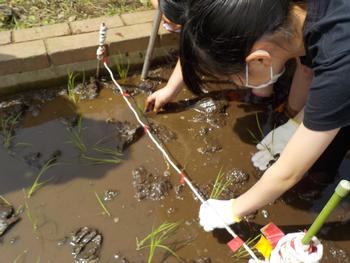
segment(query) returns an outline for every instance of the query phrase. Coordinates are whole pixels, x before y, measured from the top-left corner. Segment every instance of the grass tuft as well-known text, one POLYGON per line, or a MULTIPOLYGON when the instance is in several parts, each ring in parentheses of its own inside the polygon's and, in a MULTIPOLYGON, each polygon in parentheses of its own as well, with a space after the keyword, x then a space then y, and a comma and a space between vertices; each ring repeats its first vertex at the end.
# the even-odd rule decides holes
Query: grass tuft
POLYGON ((223 176, 226 174, 222 172, 222 170, 221 168, 216 178, 212 191, 210 195, 210 199, 218 199, 222 193, 223 192, 227 189, 232 182, 232 179, 227 179, 227 178, 223 176))
POLYGON ((152 229, 152 232, 143 239, 140 242, 136 237, 136 242, 137 250, 139 250, 147 248, 149 249, 148 262, 149 263, 151 263, 155 253, 157 249, 161 248, 161 249, 165 250, 174 256, 179 260, 180 260, 179 256, 167 245, 165 243, 169 238, 175 234, 179 227, 180 223, 171 223, 163 222, 158 228, 154 229, 152 229))
POLYGON ((115 60, 116 68, 118 75, 121 80, 125 80, 127 78, 130 67, 130 65, 129 60, 124 57, 120 53, 115 60))
POLYGON ((75 81, 78 76, 79 75, 73 72, 68 72, 68 76, 67 91, 69 100, 73 103, 76 104, 78 103, 80 99, 79 97, 80 96, 75 93, 75 81))

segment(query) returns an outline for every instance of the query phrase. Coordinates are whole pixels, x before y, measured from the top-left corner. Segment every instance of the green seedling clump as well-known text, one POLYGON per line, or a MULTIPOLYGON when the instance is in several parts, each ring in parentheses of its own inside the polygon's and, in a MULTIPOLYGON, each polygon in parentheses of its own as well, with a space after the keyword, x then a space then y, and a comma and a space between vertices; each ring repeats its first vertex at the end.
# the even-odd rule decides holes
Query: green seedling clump
POLYGON ((175 234, 179 227, 180 223, 169 223, 165 222, 155 229, 151 230, 153 231, 143 239, 140 242, 137 238, 136 240, 136 244, 137 250, 139 250, 147 248, 149 249, 148 262, 149 263, 151 263, 153 259, 155 253, 157 249, 162 249, 168 252, 180 260, 179 256, 166 244, 165 244, 169 239, 171 237, 175 234))
POLYGON ((211 193, 210 196, 211 199, 218 199, 223 192, 229 187, 232 182, 232 180, 225 177, 225 173, 222 172, 222 170, 221 168, 217 176, 211 193))

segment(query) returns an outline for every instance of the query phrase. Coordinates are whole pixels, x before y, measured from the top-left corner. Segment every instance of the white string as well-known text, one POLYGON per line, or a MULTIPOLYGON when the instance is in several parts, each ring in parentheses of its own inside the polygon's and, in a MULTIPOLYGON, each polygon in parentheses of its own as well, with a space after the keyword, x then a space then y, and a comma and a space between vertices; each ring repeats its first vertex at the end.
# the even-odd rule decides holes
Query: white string
MULTIPOLYGON (((223 223, 226 230, 231 234, 233 238, 238 238, 237 234, 227 225, 223 219, 215 209, 211 206, 210 206, 193 185, 191 181, 187 178, 181 170, 174 162, 164 148, 160 144, 151 132, 147 125, 141 120, 137 112, 133 107, 124 92, 122 88, 117 82, 114 77, 113 73, 108 66, 106 62, 103 63, 105 67, 109 73, 114 83, 132 112, 133 112, 137 120, 140 124, 145 130, 149 137, 153 142, 156 146, 162 153, 166 159, 170 164, 178 173, 184 180, 185 182, 195 195, 199 199, 201 203, 206 204, 216 215, 223 223)), ((257 262, 259 262, 258 258, 257 258, 252 250, 244 242, 242 246, 243 246, 253 259, 257 262)))
MULTIPOLYGON (((143 128, 149 137, 156 146, 162 153, 163 155, 170 164, 181 177, 187 185, 199 200, 203 204, 207 205, 217 217, 223 224, 226 230, 230 233, 233 238, 237 238, 238 236, 225 222, 218 212, 211 206, 206 201, 201 195, 191 182, 174 162, 165 149, 161 145, 155 137, 151 132, 149 127, 141 120, 137 112, 132 105, 128 99, 126 94, 122 88, 117 82, 114 77, 113 73, 104 60, 103 64, 109 73, 113 82, 118 89, 128 106, 135 116, 136 119, 143 128)), ((99 44, 99 48, 104 46, 107 32, 107 28, 103 22, 100 28, 99 44)), ((243 246, 253 259, 257 262, 260 262, 256 256, 252 250, 244 242, 242 246, 243 246)), ((97 54, 97 59, 102 60, 106 52, 102 52, 102 54, 97 54)))

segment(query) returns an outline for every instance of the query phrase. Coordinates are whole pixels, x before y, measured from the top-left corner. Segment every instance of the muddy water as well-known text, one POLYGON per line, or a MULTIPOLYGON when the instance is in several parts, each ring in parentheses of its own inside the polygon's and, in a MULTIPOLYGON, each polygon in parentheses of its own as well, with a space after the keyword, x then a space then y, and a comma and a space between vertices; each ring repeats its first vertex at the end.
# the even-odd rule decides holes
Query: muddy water
MULTIPOLYGON (((174 193, 180 184, 176 173, 170 168, 148 138, 144 136, 125 151, 121 164, 94 166, 79 158, 79 152, 70 144, 66 127, 61 118, 73 116, 78 112, 82 114, 82 132, 84 141, 90 149, 102 138, 106 138, 107 145, 113 148, 113 126, 108 123, 112 120, 127 121, 136 124, 133 116, 119 95, 106 88, 102 90, 98 98, 90 101, 82 101, 75 108, 65 97, 59 97, 52 101, 42 104, 40 114, 27 113, 23 121, 23 127, 17 131, 15 142, 19 143, 10 154, 7 150, 0 148, 0 161, 1 173, 0 194, 4 197, 16 208, 25 205, 24 190, 31 186, 38 171, 34 163, 40 165, 57 151, 61 153, 56 166, 49 169, 41 179, 50 180, 27 201, 32 219, 31 222, 25 212, 21 214, 21 219, 0 238, 0 262, 13 262, 17 257, 17 262, 42 262, 73 262, 72 248, 69 244, 69 235, 82 227, 87 226, 98 230, 103 236, 102 248, 99 262, 147 262, 147 250, 136 251, 136 238, 141 239, 149 234, 153 226, 157 226, 165 221, 172 222, 181 221, 181 228, 171 241, 180 241, 177 251, 178 255, 187 262, 207 257, 213 262, 236 262, 224 242, 228 240, 224 232, 205 233, 199 226, 197 219, 199 204, 187 188, 180 194, 174 193), (139 201, 135 198, 135 191, 133 183, 133 169, 143 166, 148 172, 160 177, 166 172, 170 174, 173 187, 165 198, 158 201, 146 199, 139 201), (96 199, 95 192, 102 197, 106 189, 118 192, 115 198, 105 203, 112 216, 106 216, 96 199), (28 156, 35 157, 34 162, 28 163, 28 156)), ((243 102, 244 92, 237 91, 229 94, 231 99, 227 106, 223 124, 218 128, 206 122, 203 118, 198 119, 198 111, 191 109, 189 101, 168 109, 160 114, 150 114, 149 117, 154 123, 163 125, 177 135, 167 142, 168 149, 197 185, 202 186, 209 184, 221 170, 225 172, 236 168, 249 174, 249 182, 243 186, 235 188, 233 196, 237 196, 255 182, 260 175, 251 165, 250 158, 255 150, 253 141, 246 129, 250 129, 258 135, 254 113, 264 110, 264 107, 252 107, 243 102), (205 152, 203 148, 215 150, 205 152)), ((255 215, 249 225, 243 224, 237 228, 238 233, 249 235, 252 229, 256 229, 272 221, 286 231, 303 230, 307 228, 334 188, 335 184, 328 186, 317 199, 310 201, 309 190, 302 195, 293 194, 266 207, 255 215)), ((326 251, 325 262, 350 262, 346 254, 350 252, 350 211, 350 203, 348 198, 329 219, 330 223, 324 228, 319 236, 324 240, 326 251)), ((163 250, 158 250, 153 262, 179 262, 176 258, 165 255, 163 250)), ((171 71, 159 71, 161 79, 154 82, 155 86, 163 86, 171 71)), ((193 97, 185 89, 179 96, 180 100, 193 97)), ((350 165, 345 162, 340 177, 348 174, 350 165)), ((130 84, 138 84, 138 75, 124 82, 130 84)), ((140 106, 145 98, 143 93, 135 96, 140 106)), ((213 88, 230 88, 226 85, 212 84, 213 88)))

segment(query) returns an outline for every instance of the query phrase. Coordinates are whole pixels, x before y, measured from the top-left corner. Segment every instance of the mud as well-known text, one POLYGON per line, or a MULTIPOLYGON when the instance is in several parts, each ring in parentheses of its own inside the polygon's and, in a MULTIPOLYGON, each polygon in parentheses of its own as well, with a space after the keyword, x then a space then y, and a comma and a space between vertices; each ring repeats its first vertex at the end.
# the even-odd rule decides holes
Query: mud
POLYGON ((116 147, 118 151, 123 151, 129 146, 136 141, 141 138, 144 133, 144 132, 143 128, 139 125, 132 125, 128 122, 112 121, 108 122, 112 125, 115 130, 115 134, 114 138, 117 143, 116 147))
POLYGON ((193 109, 198 112, 201 113, 194 116, 191 121, 196 122, 205 122, 211 125, 212 127, 217 128, 223 127, 226 125, 226 121, 227 117, 226 109, 228 106, 228 101, 223 99, 217 100, 215 100, 211 98, 204 98, 195 104, 193 109))
POLYGON ((197 260, 191 260, 187 262, 189 263, 210 263, 212 262, 210 258, 206 257, 202 257, 204 258, 195 259, 197 260))
POLYGON ((105 192, 103 198, 104 201, 112 201, 117 197, 119 193, 117 191, 113 190, 108 190, 106 191, 105 192))
POLYGON ((151 126, 152 131, 163 143, 167 143, 171 141, 175 140, 178 138, 176 133, 172 131, 164 125, 155 123, 151 123, 150 128, 151 126))
POLYGON ((165 175, 161 176, 155 176, 147 171, 144 167, 140 166, 132 171, 133 183, 134 188, 135 192, 135 198, 140 201, 146 199, 157 201, 165 198, 173 187, 169 177, 165 175))
POLYGON ((99 86, 100 86, 99 82, 93 77, 91 77, 88 83, 81 83, 77 85, 75 89, 75 93, 78 94, 80 100, 90 100, 95 99, 98 95, 100 90, 99 86))
POLYGON ((72 254, 74 259, 76 263, 95 263, 99 261, 100 254, 103 238, 101 234, 97 230, 87 227, 83 227, 75 232, 72 236, 70 244, 72 246, 73 250, 72 254))
POLYGON ((10 204, 6 203, 0 196, 0 237, 13 225, 18 222, 20 218, 19 217, 15 212, 13 207, 10 204))
MULTIPOLYGON (((61 153, 56 165, 45 172, 39 182, 45 182, 27 202, 29 210, 20 214, 22 219, 12 228, 8 228, 1 238, 0 247, 1 262, 13 262, 19 255, 22 263, 40 262, 57 263, 74 261, 73 249, 77 260, 95 260, 99 257, 99 262, 128 262, 132 263, 147 262, 148 250, 136 251, 136 237, 145 237, 156 227, 165 222, 181 222, 177 240, 176 253, 186 262, 212 262, 219 263, 248 261, 233 258, 225 243, 231 239, 225 231, 204 232, 198 223, 199 201, 194 199, 188 187, 179 184, 179 178, 138 125, 120 95, 112 91, 110 82, 102 82, 97 98, 82 100, 74 106, 59 89, 28 93, 2 101, 0 115, 20 112, 23 116, 16 126, 11 153, 0 146, 0 194, 15 207, 24 207, 25 202, 23 190, 31 187, 41 167, 57 151, 61 153), (116 165, 92 165, 81 160, 79 154, 70 141, 67 126, 77 129, 77 114, 82 116, 82 139, 90 150, 97 146, 123 150, 122 161, 116 165), (91 242, 78 242, 77 235, 82 236, 82 226, 90 226, 84 237, 91 242), (111 215, 107 216, 96 199, 95 192, 100 196, 111 215), (70 238, 62 238, 76 228, 74 247, 69 246, 70 238), (103 233, 103 247, 101 241, 99 233, 103 233), (62 119, 68 120, 66 125, 62 123, 62 119), (30 220, 27 211, 32 215, 30 220)), ((165 134, 166 147, 195 184, 207 197, 211 193, 214 181, 220 170, 232 181, 227 190, 219 198, 226 199, 235 198, 252 186, 262 174, 251 165, 250 158, 257 148, 246 128, 259 135, 256 119, 257 115, 265 134, 273 125, 271 100, 252 104, 252 98, 247 99, 247 91, 234 89, 227 83, 212 82, 208 84, 209 93, 205 96, 212 99, 196 98, 184 89, 174 103, 167 105, 161 113, 148 115, 150 122, 157 125, 155 134, 165 134), (222 117, 226 125, 211 125, 206 116, 213 112, 222 117), (211 101, 224 101, 217 108, 211 101), (192 121, 198 115, 203 117, 201 121, 192 121), (224 91, 214 93, 218 89, 224 91)), ((349 176, 350 160, 346 159, 336 180, 322 189, 314 189, 313 184, 308 184, 305 191, 295 190, 287 201, 282 198, 268 205, 241 223, 233 226, 236 232, 246 240, 255 235, 261 227, 272 221, 287 233, 308 229, 310 225, 330 196, 340 178, 349 176)), ((319 235, 325 247, 325 256, 322 263, 347 262, 350 244, 349 237, 350 203, 346 198, 331 216, 319 235)), ((122 83, 131 92, 135 91, 135 102, 141 106, 150 91, 164 86, 172 70, 161 68, 151 72, 151 81, 144 85, 138 75, 131 76, 122 83)), ((179 261, 161 249, 156 249, 153 262, 175 263, 179 261)), ((15 213, 5 208, 4 217, 7 225, 15 213)))

